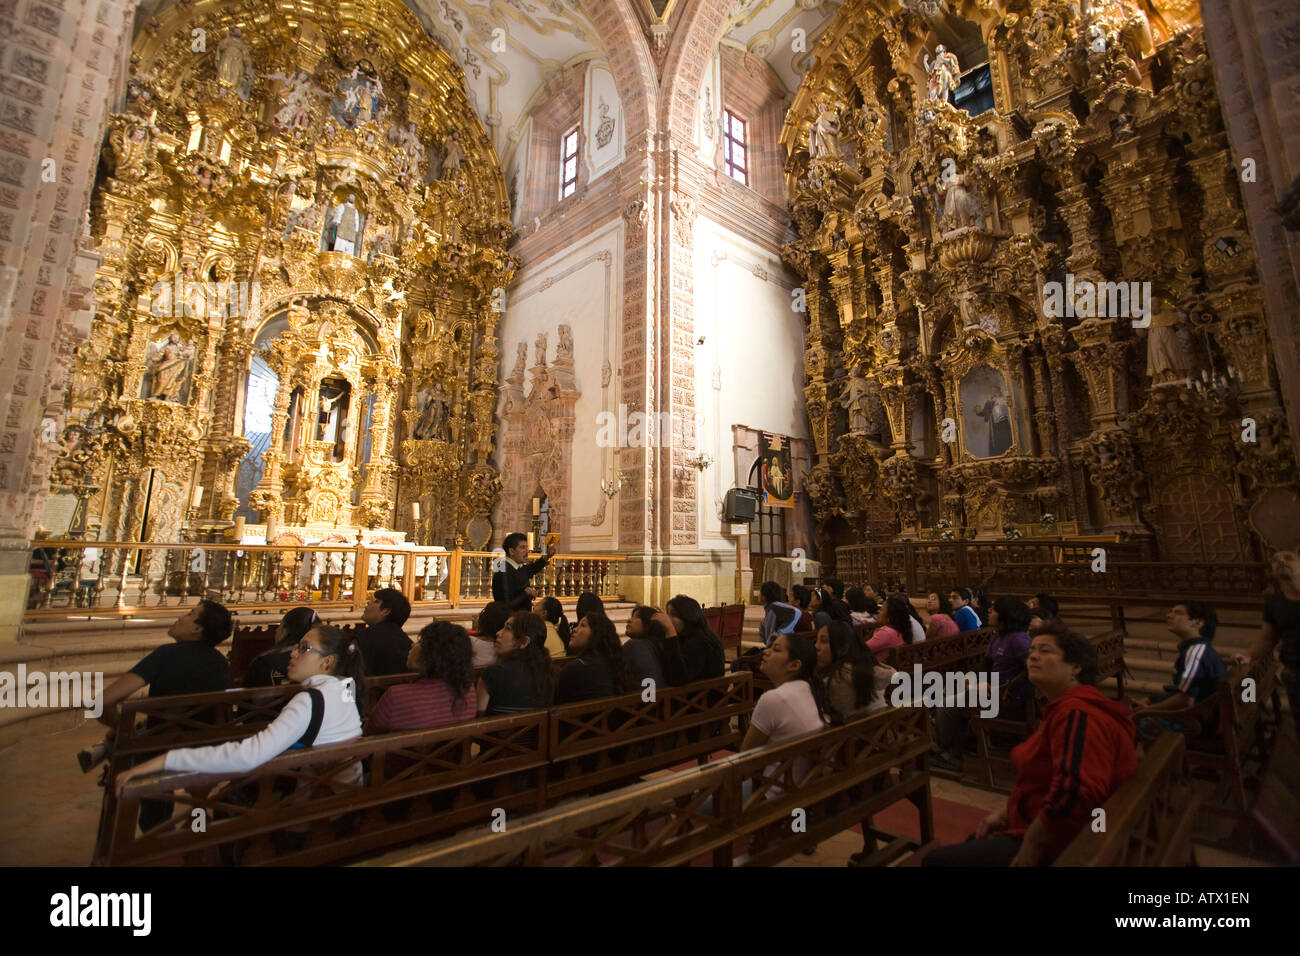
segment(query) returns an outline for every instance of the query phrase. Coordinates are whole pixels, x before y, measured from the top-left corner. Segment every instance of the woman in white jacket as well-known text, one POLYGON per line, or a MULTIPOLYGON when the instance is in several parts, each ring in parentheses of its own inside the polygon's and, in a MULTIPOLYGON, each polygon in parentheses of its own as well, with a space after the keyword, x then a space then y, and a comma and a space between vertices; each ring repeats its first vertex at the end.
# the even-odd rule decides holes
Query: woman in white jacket
MULTIPOLYGON (((239 775, 249 772, 301 743, 305 746, 330 744, 361 738, 362 726, 358 706, 364 674, 361 655, 351 638, 337 628, 319 624, 306 633, 300 643, 292 650, 287 673, 290 680, 302 684, 304 691, 294 696, 269 726, 251 737, 218 745, 172 750, 118 774, 116 783, 118 794, 134 777, 165 771, 239 775), (317 709, 323 711, 313 740, 305 740, 317 709), (313 690, 318 692, 323 707, 313 705, 313 690)), ((361 763, 354 765, 358 782, 361 777, 361 763)))

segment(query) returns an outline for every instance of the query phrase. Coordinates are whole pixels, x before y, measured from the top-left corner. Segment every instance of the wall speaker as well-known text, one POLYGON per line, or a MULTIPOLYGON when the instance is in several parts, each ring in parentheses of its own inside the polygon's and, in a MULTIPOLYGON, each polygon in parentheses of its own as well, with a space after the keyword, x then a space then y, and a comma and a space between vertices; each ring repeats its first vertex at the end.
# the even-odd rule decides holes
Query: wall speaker
POLYGON ((728 523, 751 523, 756 516, 760 500, 758 492, 747 488, 733 488, 727 491, 724 501, 724 521, 728 523))

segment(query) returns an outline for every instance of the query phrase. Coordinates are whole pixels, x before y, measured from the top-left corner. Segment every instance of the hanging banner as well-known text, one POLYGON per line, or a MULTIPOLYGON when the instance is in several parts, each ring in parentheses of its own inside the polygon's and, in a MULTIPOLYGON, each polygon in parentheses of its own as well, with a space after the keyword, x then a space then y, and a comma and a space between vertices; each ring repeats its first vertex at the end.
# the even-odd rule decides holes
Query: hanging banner
POLYGON ((764 506, 792 508, 794 490, 792 461, 789 437, 760 432, 760 479, 764 506))

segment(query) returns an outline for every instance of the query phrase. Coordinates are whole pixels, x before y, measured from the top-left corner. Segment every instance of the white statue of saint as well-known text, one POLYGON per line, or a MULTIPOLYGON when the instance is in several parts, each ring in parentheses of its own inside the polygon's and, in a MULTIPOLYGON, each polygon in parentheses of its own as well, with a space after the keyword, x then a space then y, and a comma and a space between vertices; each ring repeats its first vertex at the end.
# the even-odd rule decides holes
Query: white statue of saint
POLYGON ((941 44, 936 47, 933 62, 927 53, 923 60, 928 76, 928 91, 930 100, 947 101, 960 82, 960 67, 956 56, 941 44))
POLYGON ((828 158, 837 159, 841 157, 841 151, 839 139, 841 123, 838 109, 830 103, 822 103, 819 108, 819 112, 810 132, 810 155, 812 159, 828 158))
POLYGON ((249 45, 243 40, 240 28, 235 25, 218 46, 217 75, 220 82, 229 86, 237 88, 243 80, 249 57, 249 45))

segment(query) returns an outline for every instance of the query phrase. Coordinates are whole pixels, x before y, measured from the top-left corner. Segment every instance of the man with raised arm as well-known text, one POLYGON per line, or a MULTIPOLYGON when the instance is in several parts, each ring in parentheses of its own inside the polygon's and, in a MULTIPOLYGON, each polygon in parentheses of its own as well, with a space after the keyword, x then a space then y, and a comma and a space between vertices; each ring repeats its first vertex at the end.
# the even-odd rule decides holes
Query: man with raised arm
POLYGON ((494 572, 492 582, 493 600, 505 603, 513 610, 529 610, 538 591, 530 585, 530 579, 542 570, 555 552, 554 542, 548 544, 546 554, 534 562, 525 563, 528 556, 528 535, 517 532, 506 536, 503 545, 506 555, 504 569, 494 572))

